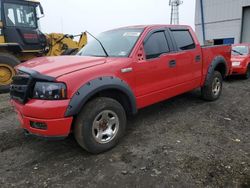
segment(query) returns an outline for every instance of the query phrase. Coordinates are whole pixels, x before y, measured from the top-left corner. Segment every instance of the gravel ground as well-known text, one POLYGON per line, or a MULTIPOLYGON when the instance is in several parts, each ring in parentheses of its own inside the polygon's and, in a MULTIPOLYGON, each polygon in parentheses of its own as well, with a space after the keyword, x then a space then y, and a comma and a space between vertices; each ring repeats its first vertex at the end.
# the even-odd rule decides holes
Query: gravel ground
POLYGON ((126 135, 119 145, 111 151, 98 155, 90 155, 79 147, 72 136, 62 141, 46 141, 24 136, 20 128, 14 112, 8 103, 8 94, 0 95, 0 187, 129 187, 250 187, 250 80, 242 80, 238 78, 230 78, 224 85, 224 90, 221 99, 215 102, 209 103, 202 101, 199 97, 199 90, 191 92, 141 110, 138 115, 130 119, 126 135))

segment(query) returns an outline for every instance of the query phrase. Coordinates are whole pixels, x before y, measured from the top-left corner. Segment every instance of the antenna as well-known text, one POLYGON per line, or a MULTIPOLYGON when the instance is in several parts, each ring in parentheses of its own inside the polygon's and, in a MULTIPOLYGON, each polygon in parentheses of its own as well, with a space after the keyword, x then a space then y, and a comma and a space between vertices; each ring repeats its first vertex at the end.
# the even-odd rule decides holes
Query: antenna
POLYGON ((61 23, 61 32, 64 33, 63 29, 64 31, 64 26, 63 19, 62 16, 60 21, 61 23))
POLYGON ((184 2, 180 0, 169 0, 169 6, 171 6, 171 15, 170 24, 178 25, 179 23, 179 6, 184 2))

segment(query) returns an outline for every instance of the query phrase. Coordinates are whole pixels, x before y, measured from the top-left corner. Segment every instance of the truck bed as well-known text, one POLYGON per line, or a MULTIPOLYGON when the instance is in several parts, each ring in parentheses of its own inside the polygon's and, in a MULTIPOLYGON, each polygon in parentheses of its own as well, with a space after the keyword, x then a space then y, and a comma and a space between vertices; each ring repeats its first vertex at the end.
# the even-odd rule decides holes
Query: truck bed
POLYGON ((216 46, 202 46, 201 48, 202 52, 203 70, 203 74, 204 76, 203 81, 205 80, 205 76, 206 76, 210 65, 213 60, 214 57, 222 56, 226 61, 228 66, 228 69, 225 76, 230 75, 231 67, 232 67, 231 62, 231 45, 218 45, 216 46))

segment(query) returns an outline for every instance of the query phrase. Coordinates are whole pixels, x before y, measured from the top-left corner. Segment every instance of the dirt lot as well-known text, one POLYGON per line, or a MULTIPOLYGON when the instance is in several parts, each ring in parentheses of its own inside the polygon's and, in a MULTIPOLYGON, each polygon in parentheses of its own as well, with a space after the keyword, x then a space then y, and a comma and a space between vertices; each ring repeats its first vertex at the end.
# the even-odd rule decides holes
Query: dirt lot
POLYGON ((250 187, 250 82, 234 78, 226 82, 222 97, 218 102, 206 103, 199 98, 199 90, 183 95, 140 111, 138 115, 130 119, 127 134, 120 144, 111 151, 100 155, 91 155, 80 148, 72 137, 62 141, 46 141, 33 138, 26 138, 20 128, 14 113, 8 103, 8 95, 0 95, 0 183, 1 187, 99 187, 250 187))

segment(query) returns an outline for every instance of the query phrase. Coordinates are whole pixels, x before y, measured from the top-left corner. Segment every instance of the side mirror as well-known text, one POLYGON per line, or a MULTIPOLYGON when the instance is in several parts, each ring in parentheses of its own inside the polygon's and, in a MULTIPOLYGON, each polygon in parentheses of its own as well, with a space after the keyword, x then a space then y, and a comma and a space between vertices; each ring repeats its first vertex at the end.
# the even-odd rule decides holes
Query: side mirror
POLYGON ((43 5, 39 4, 39 8, 42 15, 44 15, 44 11, 42 6, 43 5))
POLYGON ((137 53, 137 58, 139 62, 144 61, 145 60, 145 56, 144 47, 145 46, 141 45, 137 53))
POLYGON ((37 18, 39 21, 39 19, 44 17, 44 11, 42 5, 41 6, 40 2, 36 8, 37 12, 37 18), (38 8, 40 12, 39 17, 38 15, 38 8))

